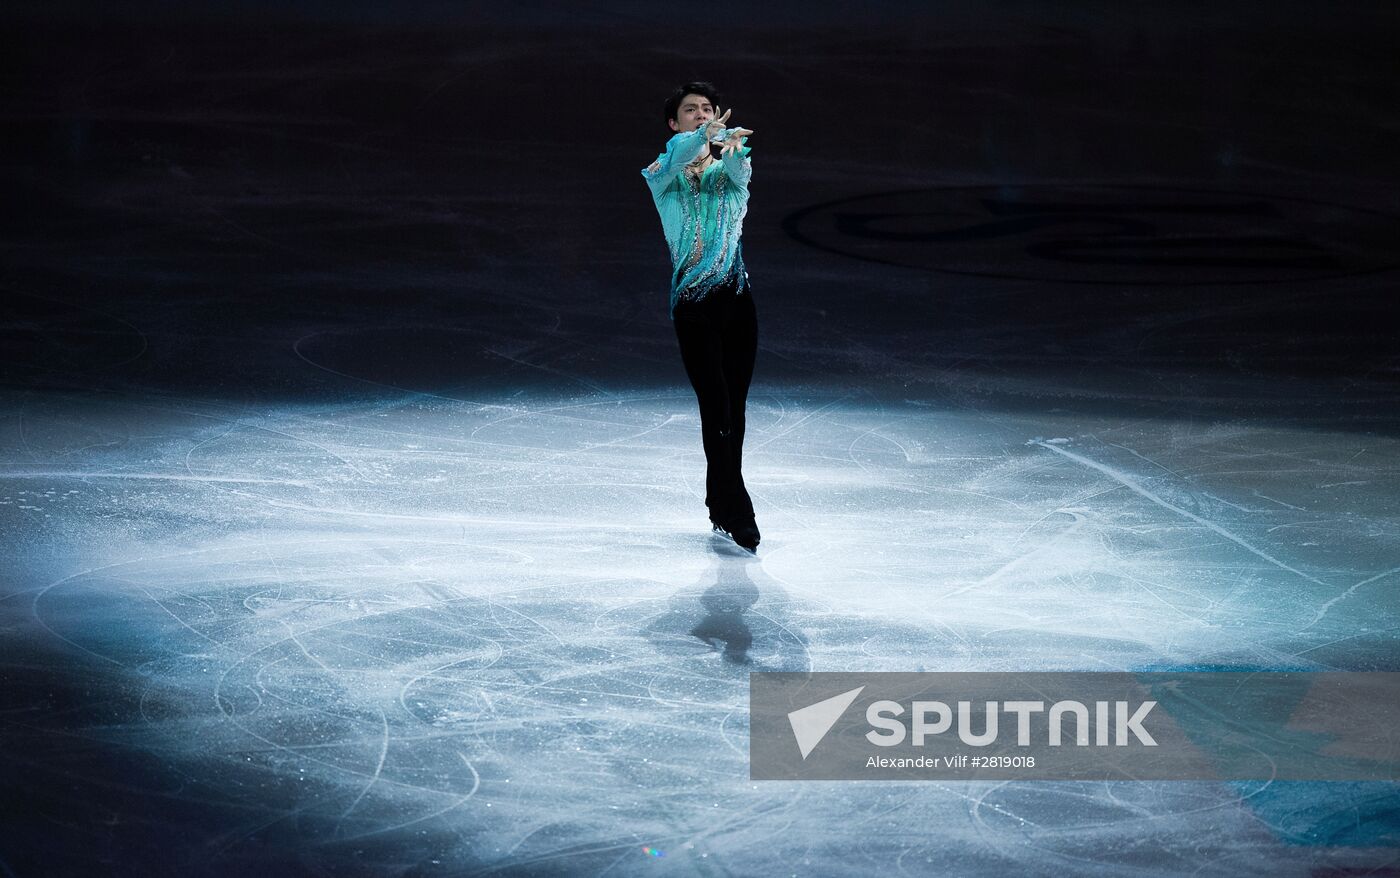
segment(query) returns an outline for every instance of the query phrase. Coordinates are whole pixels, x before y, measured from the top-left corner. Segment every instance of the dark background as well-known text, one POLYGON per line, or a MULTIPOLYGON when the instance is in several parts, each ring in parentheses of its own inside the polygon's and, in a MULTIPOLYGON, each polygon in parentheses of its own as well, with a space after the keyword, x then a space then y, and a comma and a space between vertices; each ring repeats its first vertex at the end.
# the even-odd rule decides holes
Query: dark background
POLYGON ((666 142, 660 105, 675 83, 696 76, 715 80, 753 137, 755 175, 744 240, 764 331, 758 383, 833 383, 938 398, 951 375, 1010 406, 1027 403, 997 381, 1048 376, 1110 407, 1150 385, 1180 405, 1306 417, 1268 397, 1277 376, 1320 378, 1365 400, 1357 409, 1325 415, 1385 427, 1374 410, 1397 374, 1392 314, 1398 256, 1396 7, 1392 4, 1128 4, 995 4, 609 4, 586 10, 548 4, 386 7, 370 4, 38 4, 5 12, 0 196, 3 200, 4 381, 12 387, 297 399, 389 387, 434 390, 532 385, 566 393, 683 379, 665 311, 668 260, 656 216, 638 172, 666 142), (997 198, 1043 218, 1043 203, 1079 203, 1077 220, 979 232, 997 198), (833 213, 876 192, 903 198, 854 238, 833 213), (1206 220, 1163 221, 1162 199, 1209 203, 1206 220), (917 237, 942 212, 963 233, 930 244, 917 237), (1213 249, 1210 240, 1258 234, 1283 240, 1213 249), (812 208, 837 203, 804 229, 812 208))

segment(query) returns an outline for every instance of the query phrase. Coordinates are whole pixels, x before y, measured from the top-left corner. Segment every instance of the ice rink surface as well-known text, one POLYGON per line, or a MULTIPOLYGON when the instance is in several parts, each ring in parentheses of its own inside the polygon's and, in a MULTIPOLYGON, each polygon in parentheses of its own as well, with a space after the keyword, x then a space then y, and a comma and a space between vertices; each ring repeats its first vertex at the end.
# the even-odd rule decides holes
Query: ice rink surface
POLYGON ((684 16, 624 5, 605 15, 525 6, 479 27, 437 6, 406 22, 371 11, 199 20, 93 25, 36 13, 7 37, 17 76, 5 111, 18 133, 2 147, 6 316, 0 337, 0 538, 8 559, 0 585, 0 874, 619 875, 1400 875, 1400 795, 1393 784, 1241 782, 755 782, 748 779, 748 674, 755 671, 1400 670, 1400 366, 1392 334, 1400 208, 1394 152, 1394 13, 1380 6, 1319 18, 1320 5, 1178 15, 1091 5, 891 12, 846 28, 837 9, 776 7, 690 54, 674 27, 684 16), (708 531, 698 417, 665 311, 665 245, 639 172, 665 142, 658 104, 673 81, 703 72, 734 94, 736 117, 755 130, 753 199, 744 238, 762 333, 744 459, 763 540, 755 557, 708 531))

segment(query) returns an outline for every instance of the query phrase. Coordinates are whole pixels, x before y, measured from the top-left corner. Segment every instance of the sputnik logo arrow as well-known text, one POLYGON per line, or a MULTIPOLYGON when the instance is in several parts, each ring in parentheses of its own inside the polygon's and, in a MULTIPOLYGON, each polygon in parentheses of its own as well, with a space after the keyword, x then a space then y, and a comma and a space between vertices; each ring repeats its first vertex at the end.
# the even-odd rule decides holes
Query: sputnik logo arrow
POLYGON ((788 713, 787 715, 804 761, 865 687, 863 686, 788 713))

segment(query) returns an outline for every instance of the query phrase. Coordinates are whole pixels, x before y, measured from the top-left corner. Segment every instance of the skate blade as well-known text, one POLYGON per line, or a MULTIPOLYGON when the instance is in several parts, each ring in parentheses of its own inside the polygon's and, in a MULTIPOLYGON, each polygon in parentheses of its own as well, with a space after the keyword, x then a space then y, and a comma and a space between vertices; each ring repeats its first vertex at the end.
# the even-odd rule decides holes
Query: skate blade
POLYGON ((732 535, 717 524, 712 523, 712 532, 724 538, 738 548, 752 556, 756 556, 757 552, 756 547, 752 549, 743 546, 737 543, 732 535))

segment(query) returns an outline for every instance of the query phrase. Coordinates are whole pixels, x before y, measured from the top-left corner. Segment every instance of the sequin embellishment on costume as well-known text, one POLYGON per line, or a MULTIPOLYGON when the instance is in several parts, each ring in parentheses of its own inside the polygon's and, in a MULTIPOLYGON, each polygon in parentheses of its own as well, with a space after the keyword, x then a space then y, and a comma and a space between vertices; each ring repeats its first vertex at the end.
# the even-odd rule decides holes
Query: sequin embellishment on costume
MULTIPOLYGON (((752 172, 748 146, 726 153, 697 176, 687 166, 709 148, 702 129, 675 134, 655 162, 641 171, 652 193, 670 251, 673 268, 669 302, 672 312, 678 301, 698 301, 720 286, 746 275, 740 240, 748 199, 748 184, 752 172)), ((734 286, 742 295, 747 286, 735 282, 734 286)), ((735 129, 726 129, 724 138, 735 129)))

